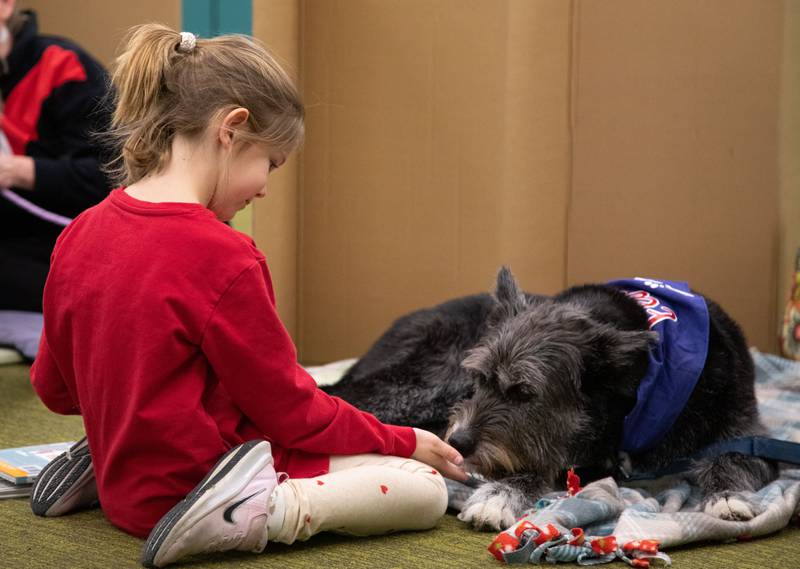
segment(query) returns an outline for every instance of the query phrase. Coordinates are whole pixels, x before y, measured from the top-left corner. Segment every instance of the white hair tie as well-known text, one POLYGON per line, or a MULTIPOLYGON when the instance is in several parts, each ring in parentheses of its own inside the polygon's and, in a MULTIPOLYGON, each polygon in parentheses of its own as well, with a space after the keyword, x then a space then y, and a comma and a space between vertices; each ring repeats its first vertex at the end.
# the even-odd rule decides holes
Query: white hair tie
POLYGON ((195 49, 197 39, 194 33, 188 32, 180 32, 181 39, 179 44, 177 48, 178 51, 184 53, 189 53, 195 49))

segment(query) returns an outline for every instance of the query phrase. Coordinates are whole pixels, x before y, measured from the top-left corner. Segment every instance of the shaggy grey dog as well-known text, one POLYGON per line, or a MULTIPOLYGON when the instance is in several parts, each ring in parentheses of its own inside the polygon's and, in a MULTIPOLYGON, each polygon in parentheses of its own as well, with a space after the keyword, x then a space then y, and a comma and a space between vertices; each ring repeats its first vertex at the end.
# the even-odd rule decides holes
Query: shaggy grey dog
MULTIPOLYGON (((584 285, 550 297, 522 293, 506 267, 499 271, 495 293, 461 298, 401 317, 349 371, 339 383, 325 390, 377 415, 384 422, 425 428, 441 435, 464 455, 468 468, 489 480, 470 496, 459 517, 477 528, 502 529, 509 526, 543 494, 554 489, 564 489, 564 469, 581 466, 595 478, 631 470, 651 472, 719 440, 763 433, 756 406, 753 365, 741 329, 715 302, 706 299, 710 322, 708 353, 705 365, 688 402, 665 437, 653 448, 631 455, 619 451, 624 420, 637 402, 637 389, 648 367, 648 353, 654 340, 644 308, 622 291, 609 285, 584 285)), ((696 462, 690 475, 705 495, 701 508, 722 519, 747 520, 756 514, 732 492, 757 490, 777 475, 776 464, 754 457, 732 453, 696 462)))

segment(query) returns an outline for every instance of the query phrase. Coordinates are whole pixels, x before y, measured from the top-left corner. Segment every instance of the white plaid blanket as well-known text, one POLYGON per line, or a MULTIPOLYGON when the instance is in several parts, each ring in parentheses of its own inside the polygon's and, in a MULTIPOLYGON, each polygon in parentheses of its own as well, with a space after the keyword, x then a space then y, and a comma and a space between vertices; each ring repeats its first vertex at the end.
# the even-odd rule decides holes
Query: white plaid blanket
POLYGON ((751 350, 756 370, 756 390, 761 418, 773 438, 800 443, 800 362, 784 359, 774 355, 761 353, 755 349, 751 350))
MULTIPOLYGON (((746 502, 757 515, 748 522, 724 521, 699 511, 699 489, 679 477, 637 483, 635 487, 621 487, 611 477, 591 483, 573 498, 551 494, 540 499, 533 510, 491 542, 490 550, 496 556, 512 563, 534 563, 568 561, 589 565, 620 559, 631 565, 644 566, 645 558, 654 564, 670 564, 667 555, 642 551, 638 545, 654 539, 662 549, 699 541, 726 541, 767 535, 785 527, 800 513, 800 467, 782 471, 778 479, 757 492, 739 492, 735 497, 746 502), (580 544, 573 537, 572 528, 582 528, 580 544)), ((753 350, 757 379, 756 387, 761 416, 772 437, 800 443, 800 364, 753 350)), ((472 490, 455 483, 449 485, 451 504, 458 509, 472 490)))
POLYGON ((511 563, 576 562, 582 565, 594 565, 619 559, 631 565, 646 567, 645 560, 653 564, 670 565, 670 558, 657 550, 699 541, 724 541, 746 539, 769 534, 784 528, 797 514, 800 501, 800 469, 785 470, 779 479, 755 493, 738 493, 738 498, 747 501, 758 515, 747 522, 725 521, 698 511, 699 492, 685 481, 680 481, 654 495, 645 489, 620 487, 611 477, 591 483, 573 497, 550 495, 540 499, 533 511, 496 537, 488 549, 499 559, 511 563), (655 548, 650 551, 640 545, 649 543, 655 548), (579 532, 580 540, 573 539, 579 532))

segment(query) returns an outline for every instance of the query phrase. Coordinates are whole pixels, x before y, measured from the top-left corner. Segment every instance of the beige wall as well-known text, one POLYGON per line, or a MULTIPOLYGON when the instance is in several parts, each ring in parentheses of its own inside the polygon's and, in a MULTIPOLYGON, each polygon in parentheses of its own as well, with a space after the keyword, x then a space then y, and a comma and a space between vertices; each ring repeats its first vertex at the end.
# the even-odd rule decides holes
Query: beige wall
POLYGON ((782 316, 790 293, 791 276, 795 266, 795 257, 800 246, 800 1, 796 0, 785 1, 783 44, 783 54, 780 97, 781 104, 780 111, 780 231, 781 239, 777 302, 778 315, 782 316))
MULTIPOLYGON (((258 246, 266 255, 275 287, 277 306, 281 319, 292 336, 297 338, 297 299, 300 280, 298 272, 301 237, 298 233, 300 188, 299 181, 300 156, 296 152, 286 164, 270 176, 266 198, 253 203, 253 236, 258 246)), ((253 0, 253 34, 267 45, 291 74, 299 79, 300 53, 300 0, 253 0)))
POLYGON ((160 22, 177 29, 180 25, 180 0, 139 0, 132 2, 93 0, 20 0, 17 4, 20 9, 33 9, 37 11, 40 31, 44 33, 65 36, 78 43, 107 66, 111 64, 119 44, 128 28, 136 24, 151 22, 160 22))
POLYGON ((685 280, 722 304, 741 322, 752 344, 769 351, 775 348, 779 199, 790 192, 779 192, 778 125, 783 16, 783 2, 754 0, 642 2, 367 2, 334 3, 308 0, 302 19, 303 72, 309 113, 301 192, 300 353, 311 362, 359 354, 400 313, 453 296, 487 289, 498 265, 509 262, 526 289, 549 293, 569 284, 638 275, 685 280))
MULTIPOLYGON (((307 106, 307 141, 303 151, 272 178, 267 197, 255 206, 252 232, 270 261, 281 315, 308 363, 358 355, 401 313, 454 296, 489 289, 498 266, 508 262, 527 290, 550 293, 572 283, 639 274, 684 279, 722 303, 742 323, 751 342, 763 349, 775 349, 776 307, 782 312, 794 252, 800 241, 800 167, 798 70, 800 2, 793 0, 678 0, 667 2, 563 0, 346 0, 253 0, 253 31, 299 76, 307 106)), ((180 2, 39 2, 20 3, 40 10, 41 30, 72 37, 108 64, 124 31, 134 23, 157 20, 178 28, 180 2)))
POLYGON ((300 314, 299 349, 306 361, 316 362, 360 354, 394 318, 410 310, 460 295, 488 290, 499 265, 509 262, 526 288, 551 293, 563 284, 569 157, 568 118, 570 3, 564 2, 420 0, 327 2, 305 1, 303 28, 303 75, 308 115, 301 198, 300 314))
POLYGON ((568 255, 569 283, 636 275, 684 280, 721 303, 742 324, 751 343, 764 350, 775 350, 775 307, 778 231, 778 104, 783 16, 781 2, 753 0, 643 2, 633 0, 609 2, 578 1, 575 66, 576 74, 573 176, 568 255))

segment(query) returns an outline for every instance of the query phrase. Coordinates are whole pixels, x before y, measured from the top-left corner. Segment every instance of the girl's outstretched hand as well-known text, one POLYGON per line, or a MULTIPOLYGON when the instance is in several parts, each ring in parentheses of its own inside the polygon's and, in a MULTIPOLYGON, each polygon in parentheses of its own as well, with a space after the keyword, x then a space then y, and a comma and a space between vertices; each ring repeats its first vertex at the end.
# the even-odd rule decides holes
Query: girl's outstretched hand
POLYGON ((427 464, 435 468, 445 477, 459 481, 467 480, 467 475, 462 467, 463 459, 459 452, 434 434, 425 430, 414 428, 416 436, 416 448, 411 458, 427 464))

